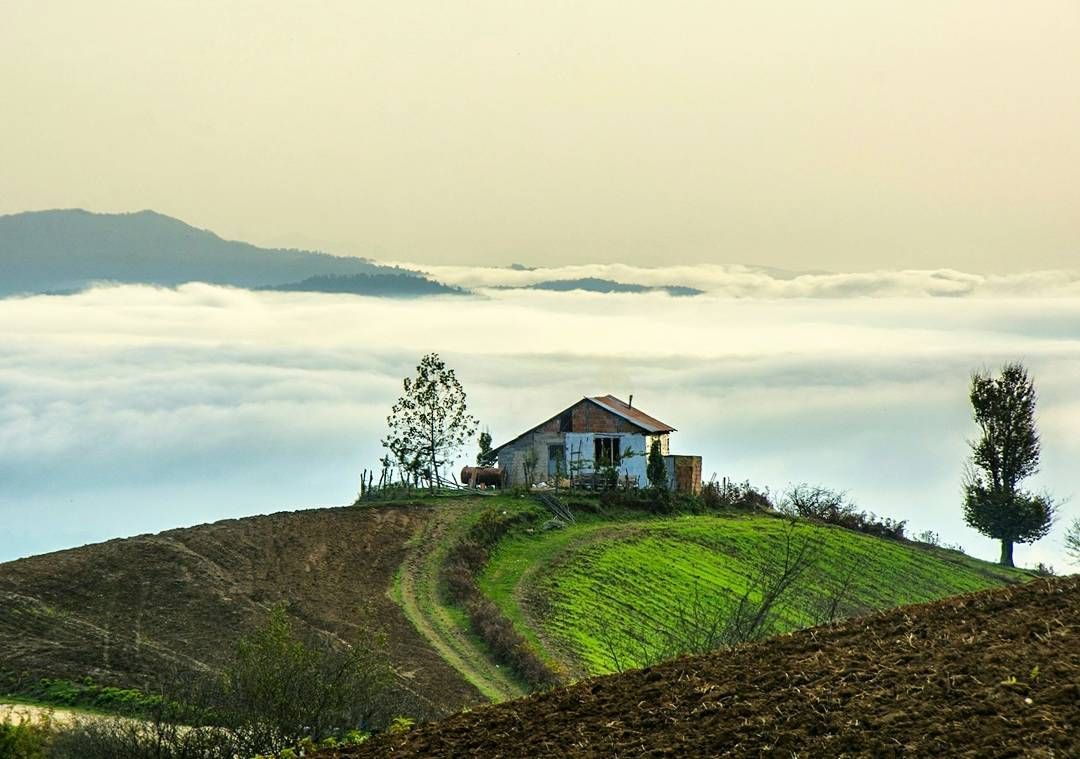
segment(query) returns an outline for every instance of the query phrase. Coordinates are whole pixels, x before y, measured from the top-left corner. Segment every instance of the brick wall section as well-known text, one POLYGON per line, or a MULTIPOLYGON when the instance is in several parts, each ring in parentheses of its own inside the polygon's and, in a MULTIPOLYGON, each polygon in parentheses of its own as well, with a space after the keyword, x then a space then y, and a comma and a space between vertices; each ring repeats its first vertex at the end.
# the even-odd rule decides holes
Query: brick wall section
POLYGON ((626 433, 640 432, 640 428, 636 425, 588 400, 583 400, 571 408, 571 423, 573 432, 626 433))

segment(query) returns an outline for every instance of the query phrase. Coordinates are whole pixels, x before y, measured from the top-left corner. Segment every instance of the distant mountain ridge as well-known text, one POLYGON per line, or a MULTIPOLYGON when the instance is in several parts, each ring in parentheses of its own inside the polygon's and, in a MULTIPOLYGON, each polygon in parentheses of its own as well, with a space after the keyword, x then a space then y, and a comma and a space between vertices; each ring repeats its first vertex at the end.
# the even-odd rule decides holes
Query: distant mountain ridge
POLYGON ((257 289, 271 291, 332 293, 404 298, 419 297, 431 295, 460 295, 467 294, 466 290, 422 277, 406 273, 341 275, 317 275, 298 282, 279 285, 264 286, 257 289))
POLYGON ((657 292, 665 292, 674 297, 684 297, 700 295, 705 291, 693 287, 678 285, 652 286, 630 283, 625 283, 612 280, 593 277, 585 277, 576 279, 554 280, 549 280, 516 288, 565 292, 581 291, 608 294, 617 293, 630 293, 635 294, 657 292))
POLYGON ((77 209, 40 211, 0 216, 0 295, 78 290, 94 282, 142 283, 169 286, 195 281, 249 288, 292 284, 313 277, 346 277, 358 275, 388 275, 421 278, 419 274, 399 267, 383 266, 361 258, 339 257, 320 252, 258 247, 244 242, 224 240, 220 236, 151 210, 118 214, 99 214, 77 209))

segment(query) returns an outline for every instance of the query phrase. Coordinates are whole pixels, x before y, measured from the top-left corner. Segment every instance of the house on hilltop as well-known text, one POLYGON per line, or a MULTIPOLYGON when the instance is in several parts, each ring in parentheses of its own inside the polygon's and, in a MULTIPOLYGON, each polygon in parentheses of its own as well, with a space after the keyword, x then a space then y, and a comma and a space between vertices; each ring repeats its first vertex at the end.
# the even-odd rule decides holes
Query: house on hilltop
POLYGON ((699 493, 701 488, 701 456, 670 455, 670 435, 676 429, 633 407, 633 395, 628 403, 610 395, 586 397, 547 420, 494 449, 499 468, 503 470, 508 486, 526 485, 531 464, 533 483, 544 482, 554 483, 572 476, 576 479, 588 479, 604 468, 615 468, 620 481, 638 487, 646 487, 648 483, 646 472, 648 455, 653 441, 658 439, 667 470, 669 486, 678 492, 699 493))

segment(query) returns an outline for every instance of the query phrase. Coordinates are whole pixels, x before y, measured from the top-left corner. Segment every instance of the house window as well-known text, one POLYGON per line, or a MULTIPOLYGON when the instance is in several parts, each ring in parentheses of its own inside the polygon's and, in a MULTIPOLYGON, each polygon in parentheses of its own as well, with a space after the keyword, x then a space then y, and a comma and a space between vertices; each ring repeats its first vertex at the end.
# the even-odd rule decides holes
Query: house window
POLYGON ((555 476, 565 474, 565 446, 560 444, 558 445, 548 445, 548 459, 547 472, 549 476, 555 476))
POLYGON ((616 466, 620 461, 620 440, 617 438, 596 437, 594 443, 594 458, 597 468, 611 466, 616 466))

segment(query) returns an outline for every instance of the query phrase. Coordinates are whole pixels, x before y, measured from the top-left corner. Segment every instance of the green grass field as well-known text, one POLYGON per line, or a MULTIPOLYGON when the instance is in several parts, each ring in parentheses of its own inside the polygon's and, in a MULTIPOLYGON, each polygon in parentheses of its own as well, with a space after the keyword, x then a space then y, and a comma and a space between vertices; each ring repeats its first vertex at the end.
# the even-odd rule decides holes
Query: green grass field
MULTIPOLYGON (((787 520, 764 516, 687 516, 664 518, 639 516, 619 519, 588 517, 563 530, 522 532, 502 542, 486 568, 480 586, 549 661, 558 661, 576 672, 601 673, 614 669, 609 649, 616 637, 609 632, 647 619, 652 627, 668 624, 693 596, 729 605, 747 589, 748 578, 762 566, 782 563, 789 528, 787 520)), ((821 623, 829 602, 845 588, 840 610, 845 615, 926 601, 1030 578, 1025 571, 1005 569, 949 550, 880 539, 838 528, 801 523, 794 527, 794 541, 810 541, 812 562, 797 583, 775 625, 781 632, 821 623)), ((623 663, 635 653, 623 649, 623 663)))

